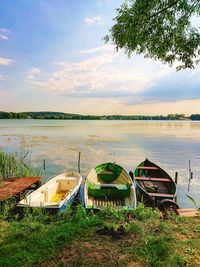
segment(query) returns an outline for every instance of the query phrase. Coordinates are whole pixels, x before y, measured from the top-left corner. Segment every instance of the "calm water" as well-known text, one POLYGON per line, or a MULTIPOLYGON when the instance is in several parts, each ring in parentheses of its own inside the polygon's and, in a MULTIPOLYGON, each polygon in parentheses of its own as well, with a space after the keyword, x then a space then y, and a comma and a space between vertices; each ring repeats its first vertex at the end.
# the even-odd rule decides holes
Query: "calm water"
POLYGON ((21 149, 30 150, 34 163, 38 168, 42 168, 43 159, 46 159, 46 169, 43 173, 45 177, 56 174, 66 169, 77 169, 78 152, 81 151, 81 172, 85 177, 90 169, 97 164, 108 161, 115 162, 129 170, 134 170, 139 163, 147 157, 152 161, 159 165, 174 178, 176 170, 179 174, 178 181, 178 201, 181 206, 188 207, 192 205, 186 197, 188 181, 188 161, 191 160, 191 164, 194 177, 191 184, 190 195, 200 201, 200 122, 178 121, 173 122, 161 121, 82 121, 14 120, 0 120, 0 147, 5 149, 10 152, 21 149))

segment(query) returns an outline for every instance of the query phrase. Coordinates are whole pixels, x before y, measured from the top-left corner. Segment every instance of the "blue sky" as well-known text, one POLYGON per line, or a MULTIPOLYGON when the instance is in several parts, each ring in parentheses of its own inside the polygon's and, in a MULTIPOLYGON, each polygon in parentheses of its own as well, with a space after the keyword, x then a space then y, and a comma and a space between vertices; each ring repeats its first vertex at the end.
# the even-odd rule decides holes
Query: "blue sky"
POLYGON ((115 9, 123 2, 119 0, 78 0, 74 1, 64 0, 7 0, 1 1, 0 9, 0 110, 9 111, 37 111, 42 110, 89 114, 137 114, 200 113, 200 66, 196 67, 195 70, 186 70, 177 73, 175 69, 149 59, 144 59, 142 55, 135 55, 130 59, 121 51, 117 52, 111 44, 105 45, 101 38, 107 34, 112 24, 112 19, 115 15, 115 9))

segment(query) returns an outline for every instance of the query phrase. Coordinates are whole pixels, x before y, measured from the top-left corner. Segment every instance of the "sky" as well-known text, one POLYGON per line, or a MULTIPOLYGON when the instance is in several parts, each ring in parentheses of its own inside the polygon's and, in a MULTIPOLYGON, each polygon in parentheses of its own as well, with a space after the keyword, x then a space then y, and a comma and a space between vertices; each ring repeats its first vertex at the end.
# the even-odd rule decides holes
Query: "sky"
POLYGON ((183 113, 187 115, 196 113, 200 113, 200 65, 192 70, 184 70, 177 73, 175 68, 150 59, 146 59, 141 55, 134 55, 129 59, 122 50, 117 52, 113 44, 105 44, 102 39, 109 31, 116 13, 116 8, 122 4, 123 0, 32 0, 0 0, 0 110, 16 112, 25 111, 57 111, 70 113, 103 115, 104 114, 126 114, 165 115, 171 113, 183 113))

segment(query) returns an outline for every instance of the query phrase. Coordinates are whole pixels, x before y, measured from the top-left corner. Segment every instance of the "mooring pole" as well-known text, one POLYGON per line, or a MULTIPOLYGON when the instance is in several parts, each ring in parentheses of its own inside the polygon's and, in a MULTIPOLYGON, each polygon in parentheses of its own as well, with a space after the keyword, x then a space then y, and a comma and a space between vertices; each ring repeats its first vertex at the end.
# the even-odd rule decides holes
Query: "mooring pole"
POLYGON ((178 181, 178 172, 175 172, 175 182, 177 185, 178 181))
POLYGON ((81 152, 79 150, 78 161, 78 171, 80 174, 80 162, 81 156, 81 152))
POLYGON ((190 185, 192 178, 193 180, 193 172, 191 170, 191 162, 189 159, 189 175, 188 188, 188 193, 190 189, 190 185))
MULTIPOLYGON (((177 186, 178 180, 178 172, 175 172, 175 182, 177 186)), ((176 194, 175 200, 176 204, 178 200, 177 196, 177 192, 176 194)))
POLYGON ((43 168, 45 171, 46 167, 46 160, 44 158, 43 163, 43 168))

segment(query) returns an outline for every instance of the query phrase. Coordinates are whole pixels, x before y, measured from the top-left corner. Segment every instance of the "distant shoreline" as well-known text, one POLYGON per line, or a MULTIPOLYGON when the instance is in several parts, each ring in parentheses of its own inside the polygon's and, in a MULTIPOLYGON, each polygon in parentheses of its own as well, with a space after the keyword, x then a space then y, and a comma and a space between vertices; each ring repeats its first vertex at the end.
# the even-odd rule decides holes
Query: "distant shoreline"
POLYGON ((68 113, 43 111, 41 112, 8 112, 0 111, 0 119, 30 119, 51 120, 159 120, 166 121, 177 120, 186 121, 193 120, 197 121, 200 120, 200 114, 193 114, 189 116, 185 116, 185 114, 169 114, 165 116, 163 115, 88 115, 72 114, 68 113))

